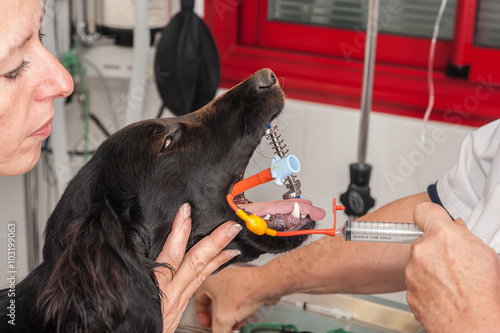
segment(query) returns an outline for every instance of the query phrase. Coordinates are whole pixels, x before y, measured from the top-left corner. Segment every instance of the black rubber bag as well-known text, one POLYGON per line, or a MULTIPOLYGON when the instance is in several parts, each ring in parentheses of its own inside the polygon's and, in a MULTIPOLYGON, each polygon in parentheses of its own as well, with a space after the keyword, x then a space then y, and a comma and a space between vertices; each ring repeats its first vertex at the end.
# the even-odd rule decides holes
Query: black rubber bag
POLYGON ((171 21, 164 29, 158 45, 155 60, 155 76, 160 95, 164 103, 162 108, 167 107, 176 115, 183 115, 196 110, 203 106, 213 99, 219 85, 220 69, 219 58, 215 42, 207 26, 194 11, 194 0, 181 0, 182 10, 173 17, 171 21))

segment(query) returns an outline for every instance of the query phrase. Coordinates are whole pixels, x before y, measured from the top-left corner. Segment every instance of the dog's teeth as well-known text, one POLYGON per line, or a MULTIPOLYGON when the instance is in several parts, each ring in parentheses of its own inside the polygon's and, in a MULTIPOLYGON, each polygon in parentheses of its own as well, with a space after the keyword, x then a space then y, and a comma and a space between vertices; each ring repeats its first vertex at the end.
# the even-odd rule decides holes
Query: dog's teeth
POLYGON ((295 202, 294 205, 293 209, 291 213, 291 215, 295 217, 296 218, 300 218, 300 208, 297 202, 295 202))
POLYGON ((262 219, 267 220, 269 220, 271 216, 272 215, 268 214, 262 219))
POLYGON ((301 214, 300 217, 303 219, 307 217, 309 215, 305 214, 301 214))

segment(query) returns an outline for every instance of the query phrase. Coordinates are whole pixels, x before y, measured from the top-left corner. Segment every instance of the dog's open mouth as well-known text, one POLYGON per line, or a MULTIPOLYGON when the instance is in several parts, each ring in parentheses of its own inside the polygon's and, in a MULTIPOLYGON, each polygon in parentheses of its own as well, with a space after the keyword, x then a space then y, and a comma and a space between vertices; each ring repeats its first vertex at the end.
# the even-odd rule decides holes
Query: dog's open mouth
POLYGON ((320 220, 324 218, 325 212, 323 209, 313 206, 309 200, 303 199, 292 199, 267 202, 252 203, 245 198, 244 194, 238 194, 233 200, 236 205, 247 212, 261 217, 266 221, 268 228, 285 232, 298 230, 311 222, 320 220))

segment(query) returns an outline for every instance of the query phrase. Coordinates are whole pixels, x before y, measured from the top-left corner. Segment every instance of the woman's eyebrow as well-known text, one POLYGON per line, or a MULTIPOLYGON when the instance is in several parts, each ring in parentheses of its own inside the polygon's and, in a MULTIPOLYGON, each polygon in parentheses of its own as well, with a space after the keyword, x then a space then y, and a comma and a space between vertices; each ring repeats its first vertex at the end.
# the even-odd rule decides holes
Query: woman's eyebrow
POLYGON ((24 45, 30 40, 33 38, 34 34, 35 33, 31 33, 30 35, 23 38, 21 42, 10 46, 8 49, 9 54, 13 52, 18 50, 19 49, 24 45))
POLYGON ((31 39, 34 35, 34 33, 32 33, 24 38, 19 42, 16 42, 10 45, 8 45, 4 48, 0 49, 0 60, 7 58, 10 54, 12 54, 17 51, 31 39))
MULTIPOLYGON (((6 48, 0 49, 0 60, 1 60, 8 56, 8 55, 13 53, 23 47, 27 42, 33 38, 35 34, 32 32, 31 34, 25 37, 19 42, 17 42, 7 46, 6 48)), ((45 11, 43 8, 42 13, 42 14, 40 18, 40 26, 41 26, 45 11)))

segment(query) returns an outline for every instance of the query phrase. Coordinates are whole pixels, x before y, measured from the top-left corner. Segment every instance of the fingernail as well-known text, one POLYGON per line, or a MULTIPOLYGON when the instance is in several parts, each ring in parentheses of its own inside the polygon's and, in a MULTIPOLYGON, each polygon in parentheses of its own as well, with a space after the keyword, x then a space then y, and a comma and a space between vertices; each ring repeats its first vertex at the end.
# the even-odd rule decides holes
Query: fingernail
POLYGON ((228 258, 229 259, 231 259, 241 254, 241 251, 236 249, 230 249, 225 251, 228 258))
POLYGON ((240 224, 236 223, 235 223, 228 229, 227 233, 230 238, 234 238, 242 229, 242 226, 240 224))
POLYGON ((184 203, 181 208, 181 211, 184 218, 189 218, 191 213, 191 207, 189 203, 184 203))

